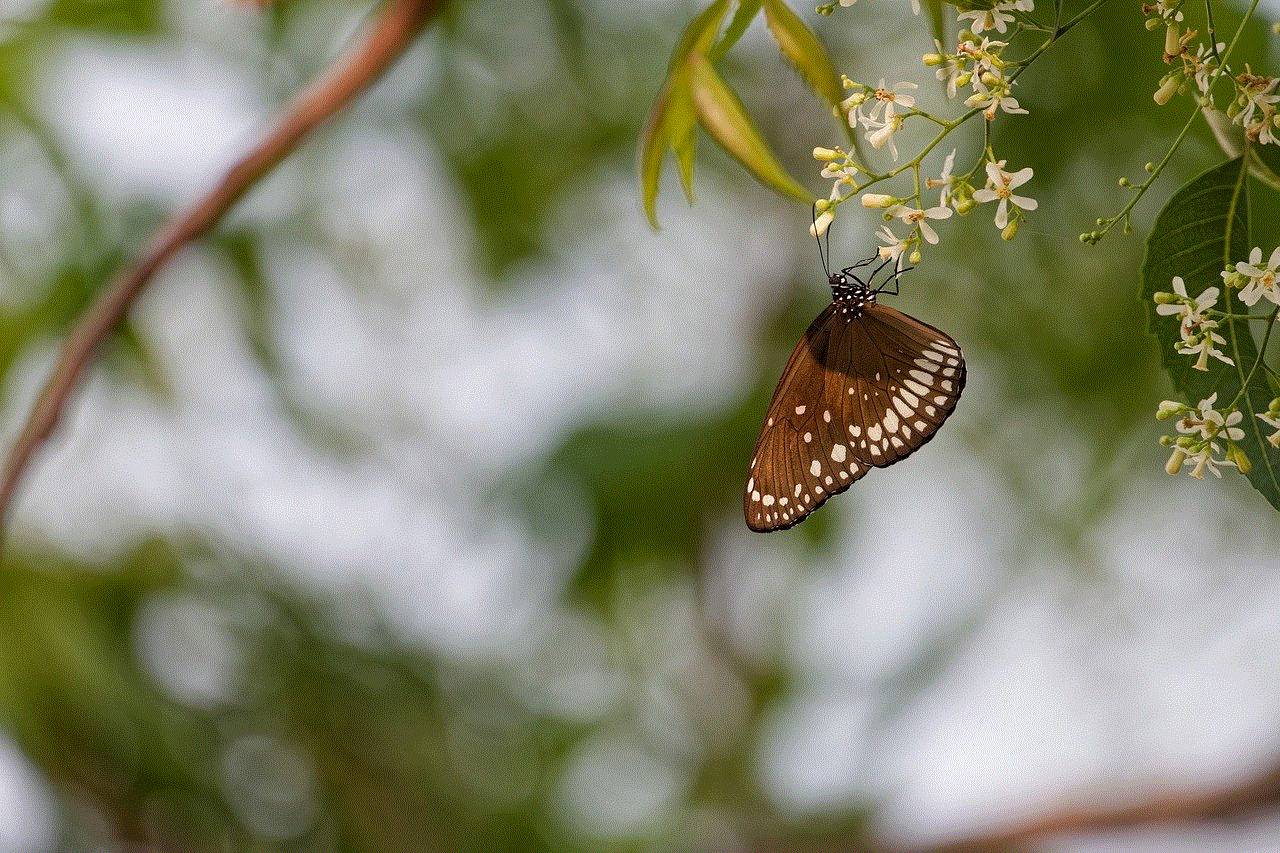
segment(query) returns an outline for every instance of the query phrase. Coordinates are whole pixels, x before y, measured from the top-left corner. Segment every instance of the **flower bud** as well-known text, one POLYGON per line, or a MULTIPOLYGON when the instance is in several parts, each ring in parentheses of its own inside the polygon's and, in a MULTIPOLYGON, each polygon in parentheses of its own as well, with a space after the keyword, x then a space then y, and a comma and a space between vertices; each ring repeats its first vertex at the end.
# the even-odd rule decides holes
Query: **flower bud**
POLYGON ((1204 472, 1207 466, 1208 460, 1208 455, 1202 455, 1199 458, 1191 474, 1192 477, 1203 480, 1204 476, 1204 472))
POLYGON ((1151 18, 1146 20, 1144 24, 1145 28, 1149 31, 1154 31, 1162 22, 1160 18, 1151 18))
POLYGON ((1228 454, 1240 472, 1246 474, 1251 470, 1251 463, 1247 455, 1239 446, 1234 443, 1229 443, 1228 454))
POLYGON ((1153 95, 1154 101, 1159 105, 1163 105, 1167 103, 1177 91, 1181 83, 1180 75, 1175 72, 1167 75, 1163 79, 1161 85, 1153 95))
POLYGON ((917 249, 912 252, 908 258, 908 262, 914 265, 920 263, 922 258, 921 252, 917 249))
POLYGON ((864 208, 888 208, 899 200, 887 194, 868 193, 864 193, 861 197, 861 203, 864 208))
POLYGON ((1172 57, 1180 53, 1182 49, 1179 37, 1179 29, 1176 23, 1170 23, 1166 29, 1164 52, 1167 57, 1172 57))
POLYGON ((1176 475, 1179 471, 1188 454, 1181 448, 1175 448, 1165 466, 1166 472, 1171 475, 1176 475))
POLYGON ((1008 223, 1006 227, 1001 232, 1001 240, 1008 241, 1012 240, 1016 233, 1019 220, 1015 219, 1008 223))
POLYGON ((1175 294, 1168 292, 1156 292, 1153 297, 1155 304, 1173 304, 1182 302, 1183 298, 1175 294))
POLYGON ((810 230, 811 236, 817 238, 826 232, 834 217, 833 211, 827 210, 818 216, 811 226, 810 230))
POLYGON ((923 55, 922 59, 923 63, 926 67, 935 67, 942 64, 943 58, 940 54, 933 53, 923 55))
POLYGON ((839 156, 837 152, 832 149, 823 147, 814 147, 812 154, 815 160, 824 161, 830 161, 834 160, 839 156))
POLYGON ((1156 416, 1157 420, 1163 420, 1175 415, 1180 414, 1185 408, 1183 404, 1177 401, 1167 400, 1161 402, 1158 408, 1156 416))

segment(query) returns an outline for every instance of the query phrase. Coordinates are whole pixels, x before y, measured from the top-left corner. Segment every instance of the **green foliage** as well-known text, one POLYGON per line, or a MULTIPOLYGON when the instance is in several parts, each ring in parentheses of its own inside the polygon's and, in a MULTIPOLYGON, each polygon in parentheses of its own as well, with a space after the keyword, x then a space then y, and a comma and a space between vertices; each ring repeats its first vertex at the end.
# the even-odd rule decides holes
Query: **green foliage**
POLYGON ((1274 395, 1258 365, 1259 353, 1246 322, 1223 322, 1224 350, 1233 361, 1232 365, 1210 358, 1207 371, 1195 370, 1192 359, 1174 350, 1181 338, 1178 317, 1154 312, 1154 293, 1168 290, 1173 276, 1182 276, 1188 293, 1194 296, 1213 286, 1222 291, 1219 308, 1234 314, 1248 314, 1248 309, 1231 291, 1222 287, 1221 272, 1248 256, 1250 249, 1248 187, 1243 159, 1238 158, 1204 172, 1174 194, 1154 224, 1143 269, 1143 297, 1149 307, 1149 327, 1159 342, 1162 363, 1179 391, 1193 404, 1216 392, 1218 409, 1237 403, 1243 414, 1244 439, 1240 443, 1252 465, 1246 476, 1274 507, 1280 510, 1280 457, 1266 440, 1266 426, 1256 415, 1263 413, 1274 395))
MULTIPOLYGON (((692 201, 693 165, 696 147, 695 126, 699 124, 758 180, 781 193, 801 201, 809 201, 812 195, 783 168, 737 96, 712 65, 741 35, 762 4, 758 2, 741 2, 738 12, 720 40, 715 40, 730 4, 729 0, 717 0, 688 26, 674 49, 668 74, 652 108, 640 142, 639 172, 644 206, 651 224, 657 228, 656 201, 663 160, 668 149, 675 153, 685 194, 692 201)), ((833 106, 840 101, 839 78, 818 39, 781 0, 764 0, 767 23, 782 52, 816 91, 833 106)))

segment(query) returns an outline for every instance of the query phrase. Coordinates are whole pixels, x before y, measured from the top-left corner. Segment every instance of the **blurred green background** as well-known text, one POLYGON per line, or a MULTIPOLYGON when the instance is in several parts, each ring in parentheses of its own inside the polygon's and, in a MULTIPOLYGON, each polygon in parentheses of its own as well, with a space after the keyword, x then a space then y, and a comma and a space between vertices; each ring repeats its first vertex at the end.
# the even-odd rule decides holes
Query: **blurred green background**
MULTIPOLYGON (((1223 158, 1201 125, 1136 213, 1136 233, 1084 248, 1075 237, 1128 200, 1115 181, 1162 157, 1192 105, 1154 106, 1162 45, 1134 2, 1107 5, 1018 80, 1026 115, 1000 119, 993 143, 1013 167, 1032 166, 1039 209, 1009 245, 984 210, 949 220, 894 304, 953 335, 969 357, 969 385, 954 417, 924 452, 866 479, 787 534, 751 535, 741 520, 741 489, 756 429, 788 351, 829 298, 804 207, 770 194, 704 141, 691 209, 669 173, 659 200, 660 233, 644 222, 634 175, 635 142, 679 31, 699 8, 686 2, 456 2, 389 75, 253 191, 217 230, 166 266, 93 369, 61 432, 33 465, 16 509, 0 598, 0 850, 838 850, 929 846, 1077 802, 1102 807, 1154 793, 1232 784, 1280 753, 1280 533, 1268 505, 1238 475, 1207 483, 1165 476, 1155 406, 1168 395, 1138 296, 1144 228, 1180 183, 1223 158)), ((0 340, 5 434, 12 437, 73 318, 165 219, 197 198, 368 17, 366 6, 293 0, 264 9, 215 0, 57 0, 7 4, 0 25, 0 340)), ((794 176, 825 197, 810 150, 844 138, 756 21, 721 68, 794 176)), ((939 103, 926 21, 885 0, 818 17, 794 4, 852 78, 919 81, 922 102, 939 103)), ((833 258, 863 258, 878 220, 848 205, 833 227, 833 258)), ((1265 848, 1275 822, 1179 837, 1180 849, 1265 848)), ((1257 196, 1255 243, 1275 246, 1274 197, 1257 196)), ((1276 59, 1260 23, 1244 51, 1263 67, 1276 59)), ((957 136, 976 157, 976 128, 957 136)))

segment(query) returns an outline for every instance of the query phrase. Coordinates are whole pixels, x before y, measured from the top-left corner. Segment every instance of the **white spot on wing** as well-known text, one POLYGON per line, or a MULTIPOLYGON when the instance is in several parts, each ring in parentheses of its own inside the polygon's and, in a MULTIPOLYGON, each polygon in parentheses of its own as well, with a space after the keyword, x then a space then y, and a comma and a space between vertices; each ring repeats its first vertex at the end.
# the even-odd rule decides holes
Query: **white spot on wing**
POLYGON ((815 459, 812 462, 809 470, 811 475, 815 477, 819 476, 821 469, 821 465, 820 461, 815 459))
POLYGON ((846 457, 846 447, 842 444, 835 444, 831 451, 831 456, 832 460, 838 463, 843 462, 846 457))
POLYGON ((795 408, 796 415, 803 415, 806 410, 806 405, 800 405, 795 408))
POLYGON ((927 373, 923 371, 915 369, 908 371, 912 377, 922 383, 929 383, 931 380, 931 376, 927 373))
POLYGON ((898 415, 892 410, 888 410, 883 419, 883 423, 886 430, 891 433, 896 432, 898 428, 899 422, 898 415))
POLYGON ((880 424, 873 424, 867 428, 867 434, 872 442, 880 442, 882 431, 880 424))
POLYGON ((764 506, 768 507, 774 504, 775 500, 774 496, 770 495, 764 495, 762 502, 764 506))

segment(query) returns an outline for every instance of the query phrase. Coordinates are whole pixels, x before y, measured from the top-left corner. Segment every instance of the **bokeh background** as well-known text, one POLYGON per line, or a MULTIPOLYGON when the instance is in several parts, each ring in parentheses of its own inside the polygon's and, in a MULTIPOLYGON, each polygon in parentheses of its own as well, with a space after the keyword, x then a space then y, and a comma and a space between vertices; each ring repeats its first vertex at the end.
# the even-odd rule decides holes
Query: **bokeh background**
MULTIPOLYGON (((792 531, 762 537, 744 528, 740 493, 756 429, 789 350, 829 297, 804 208, 754 183, 709 142, 700 148, 694 206, 664 181, 657 233, 644 222, 634 172, 636 140, 678 34, 699 7, 683 2, 458 0, 389 75, 255 189, 222 226, 167 265, 102 353, 57 437, 35 461, 15 509, 0 591, 0 851, 196 850, 909 850, 1010 829, 1042 816, 1229 789, 1280 760, 1280 530, 1268 505, 1238 475, 1202 482, 1165 476, 1155 406, 1168 395, 1137 294, 1145 228, 1177 185, 1223 158, 1200 124, 1135 215, 1135 231, 1086 248, 1075 237, 1128 200, 1115 181, 1164 155, 1192 104, 1153 105, 1163 46, 1133 1, 1108 4, 1018 80, 1028 115, 1000 119, 993 141, 1012 166, 1032 165, 1040 208, 1011 244, 1000 241, 988 209, 947 221, 895 305, 953 334, 969 358, 969 383, 955 416, 923 452, 870 476, 792 531)), ((263 8, 214 0, 5 0, 0 18, 0 345, 4 435, 14 435, 72 319, 165 219, 197 198, 368 18, 364 4, 293 0, 263 8)), ((721 69, 792 173, 825 197, 810 148, 845 140, 757 21, 721 69)), ((819 17, 795 3, 850 77, 917 80, 923 102, 939 105, 927 23, 886 0, 819 17)), ((1057 837, 1054 850, 1280 850, 1280 818, 1264 805, 1246 819, 1057 837)), ((877 219, 849 205, 832 229, 835 258, 865 257, 877 219)), ((1255 244, 1277 245, 1274 196, 1254 196, 1255 244)), ((1261 21, 1243 48, 1261 73, 1276 60, 1261 21)), ((982 144, 975 128, 956 135, 965 160, 982 144)), ((1214 7, 1225 32, 1238 13, 1214 7)))

